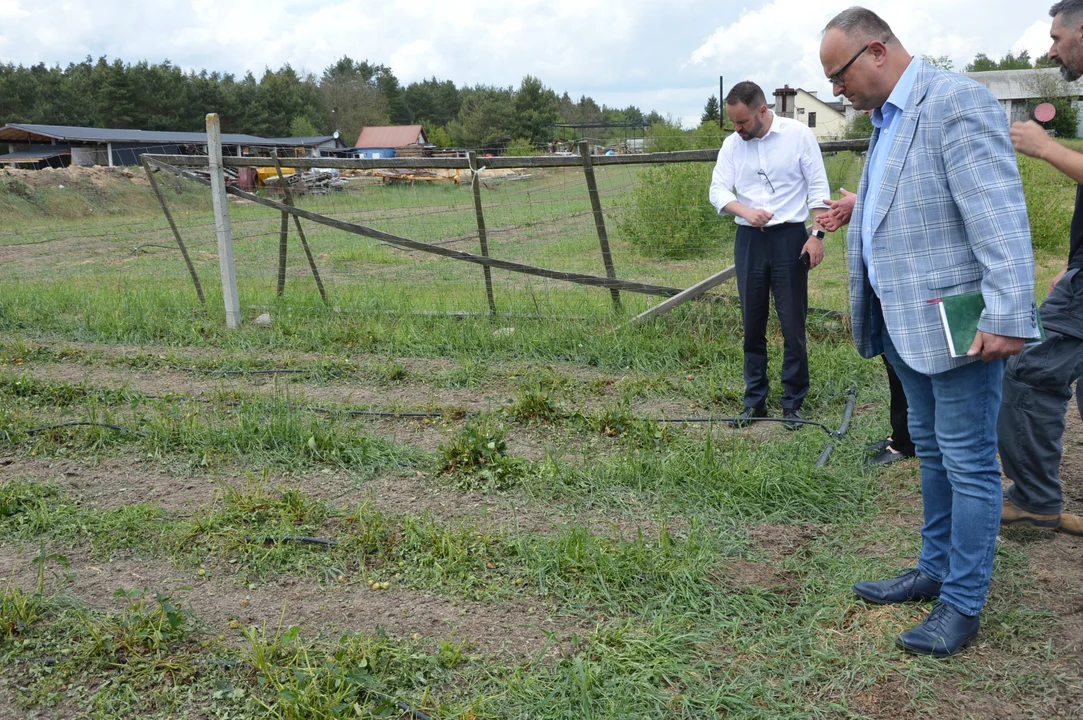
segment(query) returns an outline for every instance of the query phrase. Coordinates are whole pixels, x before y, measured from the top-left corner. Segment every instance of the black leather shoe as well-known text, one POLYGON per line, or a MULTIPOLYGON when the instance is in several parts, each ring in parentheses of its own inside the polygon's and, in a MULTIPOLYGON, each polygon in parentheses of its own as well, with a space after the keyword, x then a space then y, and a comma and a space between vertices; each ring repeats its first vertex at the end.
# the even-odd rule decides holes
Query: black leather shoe
POLYGON ((894 579, 879 581, 865 581, 857 583, 853 586, 853 591, 860 597, 869 602, 877 604, 894 604, 906 602, 918 602, 938 599, 941 588, 941 583, 926 576, 917 569, 912 569, 894 579))
POLYGON ((891 443, 891 438, 886 438, 882 440, 866 446, 865 450, 867 453, 874 454, 886 449, 891 443))
POLYGON ((800 413, 799 409, 784 409, 783 414, 784 420, 789 421, 782 424, 790 431, 795 431, 799 429, 803 426, 803 418, 800 413))
POLYGON ((729 422, 730 427, 737 429, 745 427, 752 424, 751 418, 761 418, 767 416, 766 408, 763 405, 758 407, 746 407, 742 413, 729 422))
POLYGON ((941 603, 936 606, 925 621, 910 630, 904 632, 895 640, 897 647, 912 653, 937 657, 946 657, 954 654, 971 642, 980 630, 980 616, 968 616, 950 606, 941 603))
POLYGON ((865 465, 884 465, 907 459, 909 456, 899 452, 894 452, 889 445, 867 459, 865 465))

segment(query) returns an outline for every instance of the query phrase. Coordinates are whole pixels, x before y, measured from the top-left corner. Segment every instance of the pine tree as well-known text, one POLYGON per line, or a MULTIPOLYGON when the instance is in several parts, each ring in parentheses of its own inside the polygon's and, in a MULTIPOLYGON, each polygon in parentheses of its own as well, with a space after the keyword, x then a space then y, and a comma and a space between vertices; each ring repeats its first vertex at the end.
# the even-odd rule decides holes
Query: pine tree
POLYGON ((701 123, 713 122, 717 124, 721 120, 719 101, 715 95, 712 95, 708 100, 701 118, 701 123))

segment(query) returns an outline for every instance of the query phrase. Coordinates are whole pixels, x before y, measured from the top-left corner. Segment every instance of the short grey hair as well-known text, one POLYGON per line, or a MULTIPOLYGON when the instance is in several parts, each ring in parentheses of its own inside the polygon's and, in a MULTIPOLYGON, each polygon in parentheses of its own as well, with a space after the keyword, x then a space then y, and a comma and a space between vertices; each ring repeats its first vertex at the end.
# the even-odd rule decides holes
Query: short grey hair
POLYGON ((1057 15, 1061 15, 1067 18, 1077 19, 1083 11, 1083 0, 1061 0, 1053 5, 1049 12, 1050 17, 1054 19, 1057 15))
MULTIPOLYGON (((855 6, 847 9, 836 15, 824 28, 824 34, 833 29, 838 29, 849 38, 874 39, 886 43, 893 39, 894 35, 889 25, 876 13, 866 8, 855 6)), ((1059 4, 1074 3, 1083 6, 1083 0, 1064 0, 1059 4)))

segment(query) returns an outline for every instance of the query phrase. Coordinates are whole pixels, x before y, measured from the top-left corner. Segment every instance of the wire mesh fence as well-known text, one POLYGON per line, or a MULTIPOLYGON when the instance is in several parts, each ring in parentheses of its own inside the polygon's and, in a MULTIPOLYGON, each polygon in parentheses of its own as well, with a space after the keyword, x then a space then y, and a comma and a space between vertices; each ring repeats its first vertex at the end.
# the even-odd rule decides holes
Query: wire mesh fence
MULTIPOLYGON (((706 198, 716 150, 665 153, 589 156, 589 170, 579 154, 475 158, 480 172, 472 173, 467 158, 397 159, 378 161, 328 159, 282 160, 286 174, 325 167, 340 176, 337 188, 317 194, 299 193, 293 202, 310 216, 298 219, 313 254, 311 265, 300 244, 296 224, 272 204, 285 201, 271 183, 229 203, 239 295, 247 315, 282 302, 321 302, 311 266, 317 266, 330 305, 342 311, 535 315, 546 317, 612 317, 614 288, 619 294, 621 316, 636 314, 732 264, 733 219, 718 216, 706 198), (497 266, 490 269, 492 306, 489 301, 482 264, 439 255, 437 251, 451 251, 548 272, 532 273, 497 266), (284 289, 279 299, 278 270, 283 229, 288 234, 284 289), (638 287, 606 285, 610 276, 638 287), (359 235, 346 225, 373 230, 369 236, 359 235), (397 244, 394 237, 414 242, 413 248, 397 244), (565 276, 598 278, 571 283, 565 276), (487 249, 481 251, 481 215, 487 249), (604 237, 612 267, 606 268, 604 237)), ((69 169, 3 173, 0 212, 13 217, 16 230, 0 239, 0 256, 16 281, 60 283, 75 296, 142 287, 148 297, 166 295, 175 303, 200 304, 178 245, 142 168, 69 169)), ((217 244, 210 192, 191 172, 206 169, 206 157, 146 156, 175 169, 154 175, 213 311, 222 308, 217 244)), ((838 257, 812 285, 812 305, 839 310, 845 309, 845 264, 838 257)), ((855 182, 863 160, 846 146, 825 146, 832 187, 855 182)), ((226 158, 227 168, 269 166, 269 158, 226 158)), ((732 285, 722 285, 711 294, 726 301, 737 293, 732 285)))

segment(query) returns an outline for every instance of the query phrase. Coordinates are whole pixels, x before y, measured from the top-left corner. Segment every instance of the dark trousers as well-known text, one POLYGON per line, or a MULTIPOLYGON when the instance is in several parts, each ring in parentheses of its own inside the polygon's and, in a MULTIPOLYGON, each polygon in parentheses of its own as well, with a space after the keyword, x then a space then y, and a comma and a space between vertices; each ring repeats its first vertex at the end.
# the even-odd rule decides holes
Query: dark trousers
POLYGON ((908 429, 908 405, 902 384, 895 370, 888 359, 886 354, 881 354, 887 373, 890 392, 890 420, 892 431, 890 446, 896 451, 905 455, 911 456, 915 455, 915 448, 908 429))
POLYGON ((762 229, 739 226, 735 246, 735 267, 742 312, 744 335, 744 376, 746 387, 744 407, 760 407, 765 404, 769 390, 766 330, 772 293, 784 338, 784 356, 781 376, 783 391, 781 403, 783 409, 799 409, 809 389, 809 378, 806 337, 806 319, 808 308, 808 269, 798 260, 807 237, 803 223, 792 223, 762 229))
MULTIPOLYGON (((1022 353, 1009 359, 1003 383, 1003 400, 998 421, 999 448, 1004 474, 1015 483, 1005 493, 1013 503, 1024 510, 1040 514, 1061 513, 1063 497, 1059 473, 1068 405, 1072 396, 1072 386, 1083 374, 1083 287, 1083 271, 1074 271, 1058 283, 1039 309, 1047 334, 1046 342, 1026 345, 1022 353)), ((1077 400, 1083 415, 1083 403, 1077 400)))

